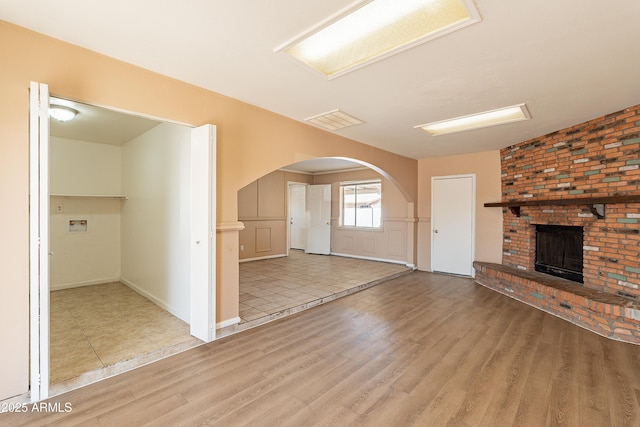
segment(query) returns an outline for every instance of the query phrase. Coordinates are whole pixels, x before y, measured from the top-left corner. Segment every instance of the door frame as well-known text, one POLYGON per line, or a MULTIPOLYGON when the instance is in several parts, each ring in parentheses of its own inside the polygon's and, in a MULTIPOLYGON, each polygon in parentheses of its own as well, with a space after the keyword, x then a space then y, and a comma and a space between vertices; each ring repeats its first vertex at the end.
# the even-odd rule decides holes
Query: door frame
POLYGON ((191 176, 190 259, 191 266, 190 281, 190 334, 206 342, 214 341, 216 337, 216 251, 216 169, 216 125, 207 124, 191 130, 191 159, 190 172, 191 176), (205 201, 206 206, 202 206, 202 201, 205 201))
POLYGON ((330 184, 316 184, 307 186, 306 200, 307 202, 307 237, 305 253, 309 253, 327 255, 331 255, 332 221, 331 217, 332 201, 332 196, 333 186, 330 184), (314 207, 314 203, 309 199, 313 194, 314 190, 322 190, 323 198, 319 201, 320 205, 316 207, 320 210, 315 216, 314 207), (322 219, 323 224, 314 226, 313 218, 317 219, 322 216, 322 210, 324 206, 328 211, 328 216, 326 224, 322 219), (319 230, 323 239, 323 245, 309 244, 313 241, 309 235, 316 234, 319 230), (328 192, 328 200, 324 197, 328 192), (310 245, 312 250, 310 251, 310 245))
MULTIPOLYGON (((29 351, 30 363, 30 398, 33 403, 49 397, 50 368, 49 364, 50 348, 50 290, 49 277, 50 273, 49 258, 49 136, 49 100, 50 96, 47 84, 31 81, 29 88, 29 263, 29 297, 30 347, 29 351)), ((196 288, 192 280, 190 284, 190 294, 209 295, 195 306, 201 308, 208 305, 207 313, 200 314, 210 326, 203 340, 208 341, 215 339, 216 301, 217 290, 216 275, 216 243, 215 239, 216 209, 216 125, 204 125, 199 127, 155 117, 114 108, 99 106, 106 109, 153 119, 192 128, 191 146, 195 145, 193 133, 205 128, 209 133, 209 149, 207 174, 209 179, 209 211, 206 215, 208 220, 209 234, 204 237, 208 242, 208 284, 196 288)), ((191 244, 197 240, 191 235, 191 244)))
POLYGON ((31 81, 29 91, 29 225, 29 268, 30 372, 30 397, 33 402, 48 398, 49 393, 49 379, 50 375, 49 356, 50 313, 49 298, 49 169, 49 96, 48 85, 31 81))
MULTIPOLYGON (((287 206, 286 210, 287 216, 287 228, 286 226, 287 234, 286 240, 287 242, 286 252, 286 256, 289 256, 289 254, 291 243, 291 220, 290 216, 291 202, 291 196, 290 198, 291 191, 291 187, 300 185, 305 187, 305 213, 306 211, 306 198, 308 183, 299 182, 295 181, 287 181, 287 206)), ((305 248, 306 250, 306 243, 305 248)))
MULTIPOLYGON (((471 178, 471 223, 470 238, 471 252, 470 254, 472 263, 475 257, 475 238, 476 216, 476 174, 460 174, 458 175, 434 176, 431 177, 431 215, 430 238, 431 255, 430 257, 431 271, 434 271, 433 265, 435 250, 435 242, 433 237, 435 233, 435 195, 434 186, 436 181, 441 180, 452 179, 471 178)), ((472 265, 470 277, 475 277, 475 271, 472 265)))

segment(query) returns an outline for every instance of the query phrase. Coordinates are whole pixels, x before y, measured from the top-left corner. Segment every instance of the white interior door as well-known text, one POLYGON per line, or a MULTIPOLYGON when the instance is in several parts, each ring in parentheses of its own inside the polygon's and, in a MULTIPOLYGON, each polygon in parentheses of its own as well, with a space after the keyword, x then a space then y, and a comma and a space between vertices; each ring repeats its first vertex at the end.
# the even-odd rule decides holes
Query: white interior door
POLYGON ((48 85, 34 82, 30 82, 30 140, 29 144, 30 158, 29 162, 30 170, 29 204, 30 228, 30 363, 30 395, 33 402, 48 398, 49 391, 49 201, 49 98, 48 85))
POLYGON ((191 141, 191 207, 190 300, 190 334, 206 342, 215 340, 216 300, 215 280, 216 276, 215 268, 216 254, 215 236, 216 188, 215 174, 216 156, 216 127, 212 125, 205 125, 192 130, 191 141))
POLYGON ((331 249, 330 245, 331 233, 331 185, 311 185, 307 187, 307 230, 306 253, 312 253, 329 255, 331 249))
POLYGON ((472 276, 472 265, 474 254, 475 193, 475 176, 471 175, 457 176, 432 177, 432 271, 443 272, 468 276, 472 276))
POLYGON ((291 183, 289 186, 289 224, 290 248, 304 250, 306 249, 306 230, 307 226, 306 209, 306 184, 297 184, 291 183))

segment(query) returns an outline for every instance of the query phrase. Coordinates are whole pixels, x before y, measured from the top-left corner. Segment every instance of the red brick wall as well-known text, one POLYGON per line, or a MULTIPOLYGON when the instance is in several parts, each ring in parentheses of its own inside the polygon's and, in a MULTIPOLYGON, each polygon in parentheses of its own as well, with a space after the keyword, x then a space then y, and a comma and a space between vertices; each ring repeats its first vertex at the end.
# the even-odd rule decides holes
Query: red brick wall
MULTIPOLYGON (((640 104, 584 123, 502 149, 501 153, 503 201, 544 200, 640 194, 640 104)), ((535 224, 579 225, 584 227, 584 286, 610 293, 622 293, 640 297, 640 204, 607 204, 604 220, 592 215, 587 205, 554 206, 551 201, 549 206, 522 207, 520 218, 504 208, 503 264, 526 270, 533 270, 535 246, 535 224)))

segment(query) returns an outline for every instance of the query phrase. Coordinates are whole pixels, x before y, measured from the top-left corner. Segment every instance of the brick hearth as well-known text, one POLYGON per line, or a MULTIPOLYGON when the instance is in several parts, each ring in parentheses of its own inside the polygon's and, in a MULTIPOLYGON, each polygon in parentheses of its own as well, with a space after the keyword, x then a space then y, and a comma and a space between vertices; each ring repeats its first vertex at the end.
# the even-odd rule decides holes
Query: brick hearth
POLYGON ((630 303, 634 308, 640 297, 640 203, 614 203, 605 205, 603 219, 594 214, 588 204, 558 205, 553 201, 572 199, 579 200, 588 197, 609 197, 640 194, 640 105, 627 109, 509 147, 501 149, 502 181, 502 202, 545 201, 541 206, 521 206, 519 214, 503 207, 504 236, 502 265, 510 268, 511 273, 485 265, 482 267, 493 272, 485 274, 483 280, 501 283, 500 290, 514 297, 527 294, 526 302, 570 320, 604 335, 636 342, 636 333, 640 338, 640 325, 634 315, 625 317, 624 304, 630 303), (524 278, 518 272, 533 273, 535 253, 535 224, 571 225, 584 227, 583 261, 584 289, 597 292, 598 296, 620 298, 620 303, 602 305, 602 310, 612 310, 610 314, 595 308, 596 313, 606 314, 606 321, 593 318, 592 302, 604 304, 578 292, 580 284, 558 291, 548 292, 536 286, 545 284, 544 275, 524 278), (560 298, 560 292, 573 315, 567 317, 556 311, 559 302, 537 297, 553 294, 555 299, 560 298), (527 287, 522 291, 515 289, 516 284, 527 287), (585 321, 576 318, 577 308, 585 321), (572 294, 580 300, 573 300, 567 293, 572 294), (513 292, 503 290, 512 287, 513 292), (593 325, 585 319, 592 319, 593 325))
POLYGON ((564 319, 604 336, 622 341, 640 344, 640 303, 632 299, 587 288, 575 282, 533 271, 525 271, 504 265, 475 261, 474 265, 477 283, 564 319))

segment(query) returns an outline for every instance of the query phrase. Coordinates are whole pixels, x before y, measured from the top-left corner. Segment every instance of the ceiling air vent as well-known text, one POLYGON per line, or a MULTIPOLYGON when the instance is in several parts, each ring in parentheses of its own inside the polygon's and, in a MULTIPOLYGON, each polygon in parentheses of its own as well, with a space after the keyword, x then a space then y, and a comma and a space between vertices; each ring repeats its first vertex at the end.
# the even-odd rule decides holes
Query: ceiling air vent
POLYGON ((304 119, 307 122, 325 129, 333 131, 363 123, 364 122, 338 109, 304 119))

